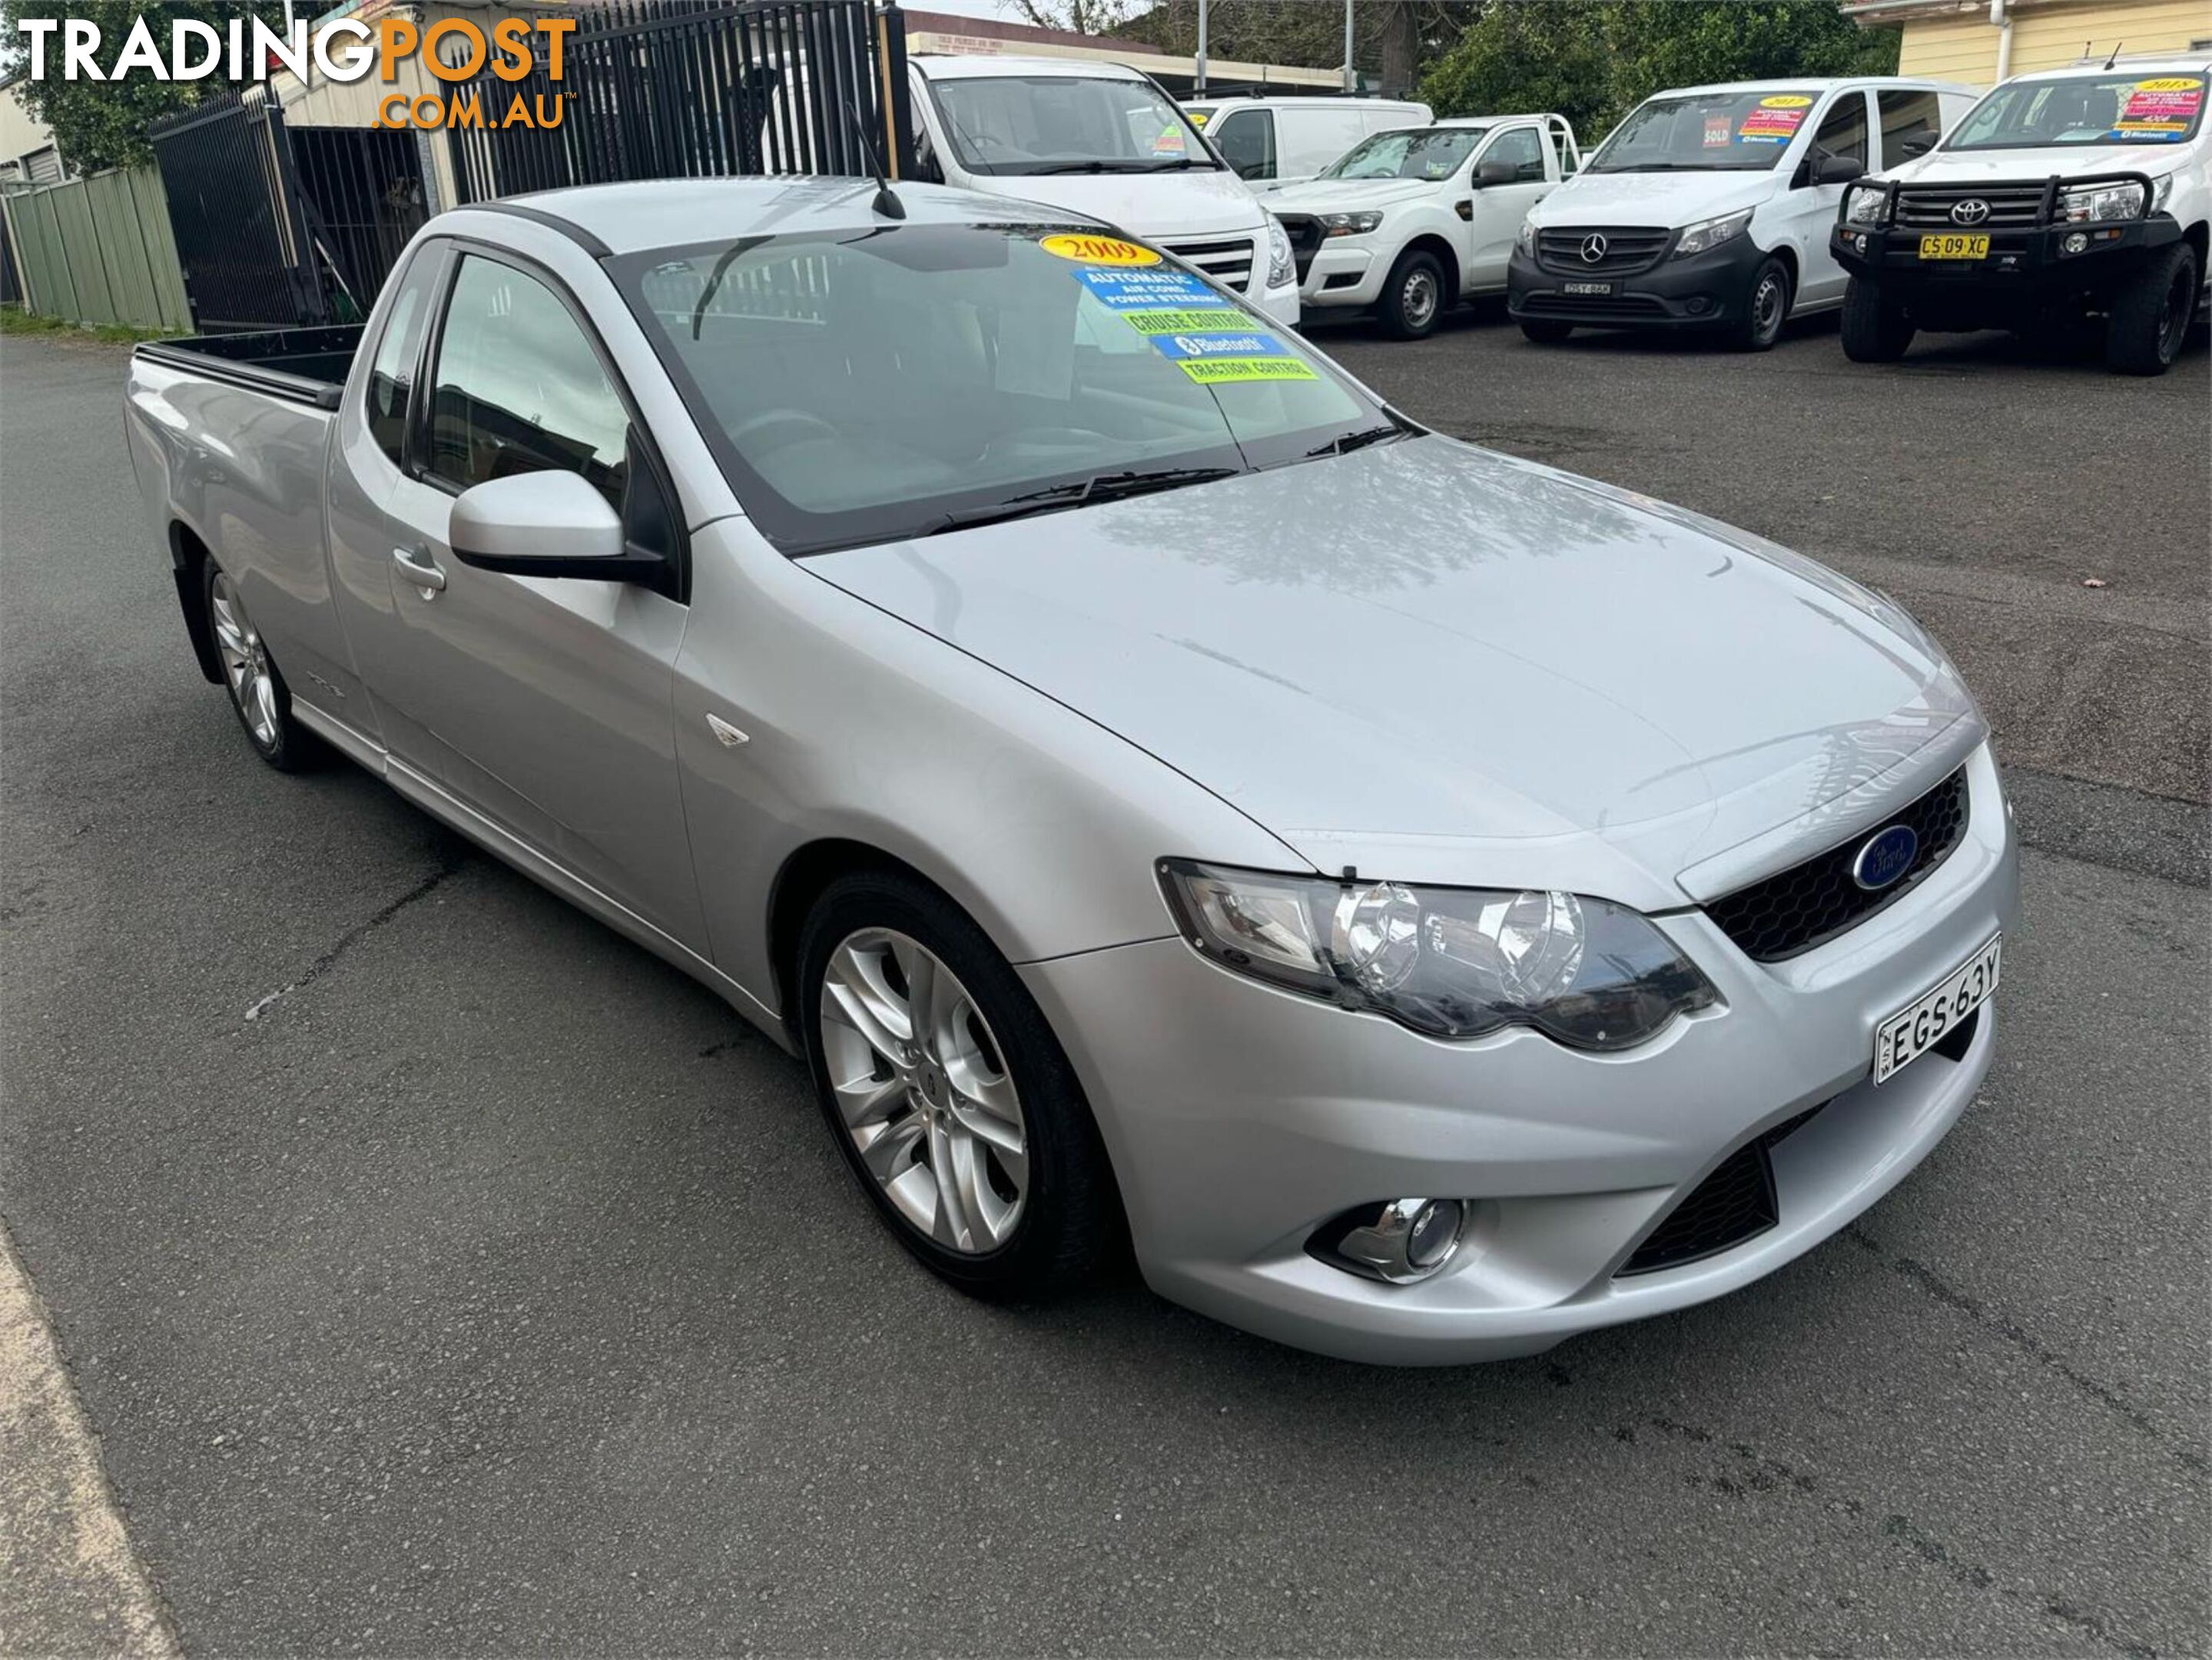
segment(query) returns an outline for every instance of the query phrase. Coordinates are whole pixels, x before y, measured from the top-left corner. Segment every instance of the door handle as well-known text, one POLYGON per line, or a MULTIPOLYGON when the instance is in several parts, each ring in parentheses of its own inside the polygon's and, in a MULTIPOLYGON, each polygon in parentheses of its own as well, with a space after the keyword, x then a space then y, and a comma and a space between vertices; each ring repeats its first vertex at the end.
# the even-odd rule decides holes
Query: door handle
POLYGON ((395 548, 392 553, 394 565, 403 578, 411 585, 428 591, 441 591, 447 587, 447 578, 443 570, 434 562, 427 548, 395 548))

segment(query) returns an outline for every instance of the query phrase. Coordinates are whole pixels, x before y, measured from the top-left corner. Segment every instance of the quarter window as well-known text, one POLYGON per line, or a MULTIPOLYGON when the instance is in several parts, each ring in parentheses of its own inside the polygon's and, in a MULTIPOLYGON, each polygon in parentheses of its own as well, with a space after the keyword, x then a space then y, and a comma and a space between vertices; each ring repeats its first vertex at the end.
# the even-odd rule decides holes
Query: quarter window
POLYGON ((582 330, 562 301, 544 283, 514 266, 474 256, 464 258, 456 277, 440 344, 430 408, 430 471, 463 490, 489 480, 539 471, 564 469, 583 476, 621 512, 627 483, 629 424, 625 407, 582 330))
POLYGON ((440 260, 433 254, 416 258, 396 296, 373 359, 363 417, 373 441, 394 465, 399 465, 430 287, 440 260))
POLYGON ((1941 111, 1938 95, 1935 92, 1895 88, 1879 91, 1877 100, 1881 140, 1881 166, 1889 168, 1931 146, 1941 133, 1941 111), (1906 144, 1914 143, 1915 148, 1908 150, 1906 144))
POLYGON ((1218 120, 1209 134, 1224 159, 1240 177, 1249 179, 1273 178, 1276 173, 1276 154, 1273 116, 1270 111, 1247 109, 1235 112, 1218 120))

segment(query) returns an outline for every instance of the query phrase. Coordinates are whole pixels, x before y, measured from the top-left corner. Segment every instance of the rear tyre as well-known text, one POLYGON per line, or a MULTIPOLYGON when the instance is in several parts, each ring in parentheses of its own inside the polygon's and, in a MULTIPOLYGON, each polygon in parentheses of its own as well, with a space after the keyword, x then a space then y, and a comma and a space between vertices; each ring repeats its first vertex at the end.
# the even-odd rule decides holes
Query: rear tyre
POLYGON ((1556 319, 1525 319, 1520 321, 1520 330, 1529 342, 1542 344, 1553 344, 1565 341, 1573 332, 1573 324, 1556 319))
POLYGON ((2105 350, 2106 368, 2115 373, 2148 376, 2162 374, 2178 356, 2194 317, 2199 278, 2196 251, 2186 242, 2175 244, 2149 263, 2119 292, 2110 309, 2105 350))
POLYGON ((1389 335, 1401 340, 1422 339, 1435 331, 1444 306, 1446 291, 1443 266, 1432 253, 1415 248, 1401 255, 1391 271, 1378 301, 1377 314, 1389 335))
POLYGON ((290 694, 263 640, 247 616, 234 585, 212 558, 203 559, 203 594, 209 628, 234 710, 254 749, 263 760, 280 771, 296 772, 319 763, 328 753, 321 740, 297 723, 293 715, 290 694))
POLYGON ((1841 319, 1841 342, 1847 358, 1858 362, 1892 362, 1902 357, 1917 331, 1900 304, 1885 298, 1879 286, 1852 276, 1847 283, 1841 319))
POLYGON ((866 871, 838 879, 815 904, 802 933, 798 960, 801 1028, 822 1112, 849 1170, 902 1246, 933 1272, 967 1293, 991 1298, 1036 1298, 1070 1290, 1092 1277, 1126 1237, 1117 1195, 1098 1131, 1071 1066, 1027 988, 975 923, 933 888, 902 873, 866 871))
POLYGON ((1723 330, 1724 341, 1735 350, 1756 352, 1769 350, 1777 343, 1790 308, 1792 288, 1787 266, 1778 258, 1768 258, 1756 269, 1746 291, 1746 300, 1740 316, 1723 330))

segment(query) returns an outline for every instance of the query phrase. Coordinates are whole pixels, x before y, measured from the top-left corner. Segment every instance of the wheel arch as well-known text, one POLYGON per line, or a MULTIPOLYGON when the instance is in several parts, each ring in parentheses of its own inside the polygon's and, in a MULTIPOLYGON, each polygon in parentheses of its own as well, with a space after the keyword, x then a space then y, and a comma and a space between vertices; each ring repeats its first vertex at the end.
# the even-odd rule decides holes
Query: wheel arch
POLYGON ((866 872, 896 874, 923 884, 963 912, 989 936, 989 926, 926 871, 875 844, 847 836, 824 836, 802 844, 787 854, 769 886, 767 928, 768 961, 773 996, 783 1026, 796 1052, 805 1053, 797 985, 799 949, 807 918, 822 893, 842 877, 866 872))
POLYGON ((1440 232, 1425 229, 1409 240, 1394 258, 1393 265, 1414 251, 1427 252, 1437 258, 1441 267, 1444 288, 1443 307, 1451 307, 1459 302, 1461 289, 1460 252, 1440 232))

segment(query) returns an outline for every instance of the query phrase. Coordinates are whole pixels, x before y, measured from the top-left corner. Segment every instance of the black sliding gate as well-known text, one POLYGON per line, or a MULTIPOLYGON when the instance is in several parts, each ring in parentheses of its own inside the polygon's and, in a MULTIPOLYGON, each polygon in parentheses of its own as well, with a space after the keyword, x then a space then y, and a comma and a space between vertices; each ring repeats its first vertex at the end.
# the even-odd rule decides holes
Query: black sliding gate
POLYGON ((485 127, 451 129, 459 193, 464 203, 571 185, 666 178, 796 173, 868 174, 878 157, 896 173, 910 171, 911 125, 907 94, 903 21, 895 5, 877 11, 866 0, 611 0, 574 10, 578 27, 567 39, 562 80, 551 81, 542 52, 531 74, 517 82, 500 80, 489 66, 459 90, 477 94, 485 127), (502 125, 519 100, 531 121, 502 125), (558 125, 538 125, 557 110, 558 125))
POLYGON ((422 136, 411 130, 289 127, 289 138, 310 241, 325 284, 329 307, 336 321, 365 319, 388 272, 428 215, 420 152, 422 136))
POLYGON ((185 285, 197 328, 208 332, 327 322, 331 315, 296 186, 280 106, 264 88, 253 87, 241 94, 212 99, 154 125, 149 132, 161 171, 185 285))

